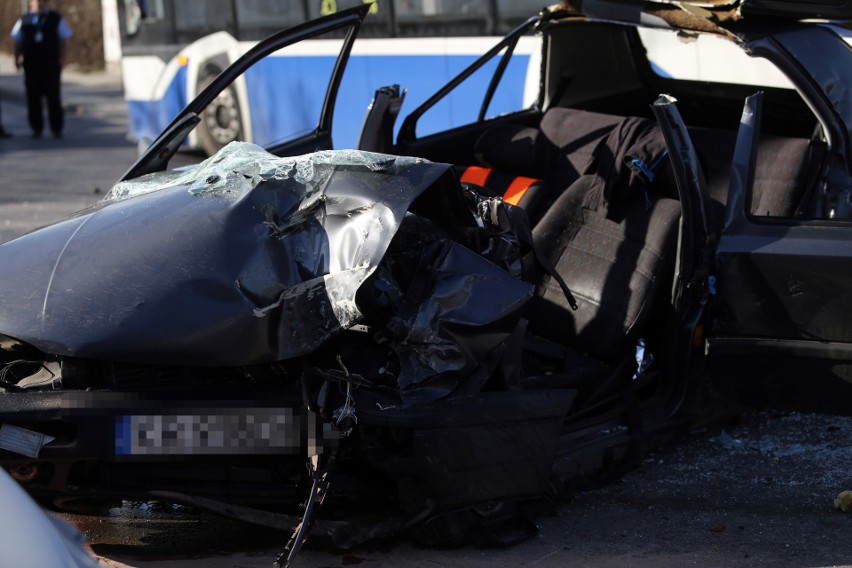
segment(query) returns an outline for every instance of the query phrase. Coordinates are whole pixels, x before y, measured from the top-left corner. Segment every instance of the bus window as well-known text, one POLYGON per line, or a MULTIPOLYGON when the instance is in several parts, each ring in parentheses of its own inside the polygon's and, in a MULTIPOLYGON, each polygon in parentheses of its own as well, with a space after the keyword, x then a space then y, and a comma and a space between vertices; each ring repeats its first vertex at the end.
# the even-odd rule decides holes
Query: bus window
POLYGON ((241 0, 235 3, 237 12, 238 36, 241 41, 249 40, 253 41, 262 39, 275 32, 302 23, 308 19, 304 11, 304 3, 300 0, 241 0))
POLYGON ((206 35, 212 30, 222 30, 234 34, 235 28, 233 16, 232 3, 228 0, 197 0, 192 2, 176 2, 172 4, 174 12, 174 27, 177 43, 188 43, 206 35))
POLYGON ((403 37, 414 36, 460 36, 465 35, 476 36, 490 33, 491 29, 488 3, 480 0, 394 0, 394 7, 399 35, 403 37))
POLYGON ((140 8, 141 16, 144 21, 162 20, 165 16, 165 12, 163 4, 163 0, 137 0, 136 2, 140 8))
POLYGON ((309 7, 309 16, 311 19, 333 14, 343 10, 367 3, 372 3, 370 14, 374 15, 379 14, 380 10, 379 3, 375 0, 311 0, 309 7))
POLYGON ((124 4, 125 24, 125 32, 128 37, 133 37, 139 32, 142 16, 141 10, 137 0, 125 0, 124 4))
POLYGON ((530 17, 540 12, 545 6, 553 3, 546 0, 496 0, 496 6, 498 11, 497 24, 497 31, 499 35, 503 35, 507 33, 530 17))
POLYGON ((143 22, 155 22, 164 19, 165 15, 163 0, 124 0, 125 28, 125 32, 129 38, 140 32, 140 27, 143 22))
POLYGON ((384 1, 380 3, 373 0, 309 0, 308 17, 312 19, 331 14, 366 3, 372 4, 368 17, 363 22, 359 37, 389 37, 393 35, 390 10, 387 8, 388 2, 384 1))

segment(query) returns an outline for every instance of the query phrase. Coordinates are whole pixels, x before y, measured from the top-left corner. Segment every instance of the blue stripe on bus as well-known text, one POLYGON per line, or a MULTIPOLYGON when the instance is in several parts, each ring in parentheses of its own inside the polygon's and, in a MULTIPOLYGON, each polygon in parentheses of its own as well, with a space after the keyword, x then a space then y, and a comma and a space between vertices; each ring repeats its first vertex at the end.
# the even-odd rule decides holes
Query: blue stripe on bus
POLYGON ((253 141, 261 146, 312 130, 317 123, 330 75, 337 57, 325 56, 300 56, 296 57, 268 57, 259 61, 245 73, 246 89, 248 93, 253 141))
MULTIPOLYGON (((399 129, 404 117, 477 59, 479 55, 429 56, 407 56, 353 56, 349 61, 334 116, 334 141, 337 148, 352 147, 356 142, 365 113, 376 88, 396 83, 408 90, 395 132, 399 129)), ((475 122, 486 91, 498 61, 495 57, 423 115, 417 124, 417 136, 423 136, 475 122)), ((487 117, 522 109, 526 74, 529 60, 528 55, 515 54, 508 65, 488 110, 487 117)))
MULTIPOLYGON (((251 122, 254 141, 261 145, 287 138, 293 134, 309 131, 315 126, 321 110, 327 84, 336 59, 329 56, 269 57, 248 71, 246 77, 251 113, 251 122)), ((475 55, 440 56, 416 55, 393 56, 383 55, 355 56, 350 57, 335 108, 333 138, 335 148, 350 148, 354 146, 368 105, 376 88, 396 83, 408 89, 403 114, 415 108, 476 59, 475 55)), ((424 116, 418 124, 418 135, 425 135, 475 121, 487 87, 496 65, 496 59, 480 70, 424 116)), ((518 55, 512 58, 489 109, 489 116, 522 109, 525 78, 529 56, 518 55)))
MULTIPOLYGON (((261 145, 290 138, 297 134, 311 131, 318 121, 330 75, 336 60, 334 56, 300 56, 296 57, 267 57, 248 70, 245 76, 254 142, 261 145)), ((334 148, 349 148, 354 147, 367 108, 376 88, 397 83, 408 90, 401 116, 405 116, 476 59, 477 55, 352 55, 349 61, 336 103, 333 126, 334 148)), ((475 121, 487 87, 498 61, 492 60, 424 115, 418 123, 418 137, 475 121)), ((154 140, 186 103, 186 69, 181 68, 161 101, 128 101, 131 135, 138 140, 145 136, 154 140)), ((512 59, 488 110, 488 117, 522 109, 525 81, 529 56, 516 54, 512 59)))
POLYGON ((187 79, 187 67, 180 67, 170 83, 162 99, 149 101, 127 100, 130 134, 131 138, 137 141, 147 138, 153 141, 169 125, 174 118, 188 103, 186 87, 187 79))

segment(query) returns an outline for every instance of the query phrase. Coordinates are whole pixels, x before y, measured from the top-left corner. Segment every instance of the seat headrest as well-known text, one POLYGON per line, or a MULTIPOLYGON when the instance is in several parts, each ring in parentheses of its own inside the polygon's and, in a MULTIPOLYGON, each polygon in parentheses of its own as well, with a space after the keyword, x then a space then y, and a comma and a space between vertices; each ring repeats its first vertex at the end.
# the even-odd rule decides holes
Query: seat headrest
POLYGON ((475 157, 480 164, 497 170, 518 175, 537 178, 541 177, 539 165, 543 156, 543 151, 539 129, 508 124, 493 126, 483 133, 474 145, 475 157))

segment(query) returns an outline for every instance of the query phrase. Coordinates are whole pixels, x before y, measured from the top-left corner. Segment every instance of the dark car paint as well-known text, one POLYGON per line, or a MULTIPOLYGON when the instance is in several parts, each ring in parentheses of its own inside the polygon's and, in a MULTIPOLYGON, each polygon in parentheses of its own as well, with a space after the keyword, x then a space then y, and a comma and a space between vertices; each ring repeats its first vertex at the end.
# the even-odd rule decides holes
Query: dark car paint
MULTIPOLYGON (((752 182, 732 177, 728 198, 728 223, 719 235, 722 219, 707 219, 713 212, 706 202, 701 213, 683 224, 688 228, 681 252, 681 269, 689 273, 691 263, 703 264, 704 274, 693 273, 690 282, 680 284, 677 294, 712 288, 713 296, 706 299, 712 309, 696 342, 708 336, 710 363, 719 376, 731 382, 754 382, 760 374, 741 365, 751 343, 763 353, 769 350, 777 371, 770 374, 774 381, 789 383, 788 398, 803 386, 797 378, 824 353, 827 361, 836 361, 818 380, 837 383, 838 392, 847 393, 846 379, 852 375, 845 366, 852 351, 852 337, 843 306, 852 305, 852 221, 852 160, 850 156, 850 131, 852 127, 852 98, 847 87, 852 83, 852 50, 842 38, 820 24, 795 22, 795 14, 803 5, 763 2, 759 10, 790 10, 791 20, 764 21, 754 15, 744 23, 733 22, 719 29, 742 43, 750 54, 768 59, 786 74, 819 117, 831 149, 814 190, 815 214, 822 219, 752 217, 748 212, 752 182), (720 360, 732 355, 730 364, 720 360)), ((464 73, 408 116, 398 141, 406 152, 424 151, 448 154, 439 147, 454 148, 443 143, 441 134, 419 139, 414 136, 417 117, 464 78, 464 73)), ((489 121, 481 121, 455 130, 452 135, 475 141, 489 121)), ((530 122, 520 114, 498 118, 503 121, 530 122)), ((637 65, 644 69, 648 63, 643 53, 636 52, 637 65)), ((610 22, 624 18, 608 11, 610 22)), ((807 408, 820 408, 814 400, 807 408)), ((829 403, 835 411, 843 405, 829 403)), ((563 24, 557 20, 542 26, 563 24)))
MULTIPOLYGON (((277 159, 256 147, 235 145, 220 152, 187 175, 157 174, 118 185, 112 193, 155 187, 165 188, 100 203, 96 207, 65 221, 0 246, 0 265, 18 277, 0 280, 0 328, 7 334, 55 355, 155 364, 215 366, 241 366, 288 359, 311 352, 333 335, 351 324, 334 303, 354 302, 354 291, 379 262, 405 214, 422 193, 424 201, 450 211, 461 211, 460 194, 451 190, 454 178, 450 166, 364 153, 319 153, 296 159, 277 159), (353 226, 371 229, 360 238, 353 237, 353 226), (300 169, 312 177, 300 180, 300 169), (342 298, 338 289, 349 289, 342 298)), ((473 222, 470 218, 444 216, 450 226, 473 222)))
MULTIPOLYGON (((710 276, 715 238, 711 229, 710 207, 700 163, 674 100, 663 96, 654 103, 653 110, 665 138, 678 189, 681 206, 680 246, 673 293, 673 312, 678 321, 671 347, 674 360, 669 363, 674 376, 691 378, 703 375, 701 346, 704 326, 708 319, 707 308, 711 287, 710 276)), ((682 398, 674 398, 679 405, 684 402, 682 398)))
POLYGON ((790 76, 820 116, 832 149, 821 174, 817 212, 832 219, 760 218, 747 213, 760 130, 760 99, 753 100, 743 118, 740 131, 751 139, 736 150, 724 225, 717 249, 715 275, 718 287, 714 310, 713 329, 708 348, 709 361, 717 376, 726 377, 731 389, 746 391, 752 404, 764 392, 766 403, 788 407, 798 397, 802 409, 848 413, 846 401, 852 394, 852 341, 846 308, 852 304, 852 223, 849 202, 852 192, 849 151, 852 105, 846 86, 852 82, 852 51, 840 38, 821 27, 792 29, 750 42, 753 52, 771 59, 790 76))
MULTIPOLYGON (((386 476, 398 482, 399 495, 383 496, 404 511, 401 516, 374 522, 369 530, 336 532, 341 547, 396 531, 441 515, 463 514, 472 505, 529 498, 547 493, 551 464, 560 482, 577 473, 578 456, 605 449, 605 461, 615 455, 628 464, 638 456, 645 437, 685 424, 693 416, 696 393, 703 393, 705 345, 711 370, 737 378, 755 371, 752 349, 775 360, 774 374, 788 357, 818 364, 816 371, 848 373, 850 339, 842 324, 850 250, 847 221, 754 220, 746 212, 749 170, 754 166, 756 124, 744 119, 725 227, 713 264, 714 239, 700 167, 685 127, 672 102, 663 100, 654 107, 671 153, 684 211, 670 347, 661 376, 673 379, 641 408, 627 367, 625 395, 602 423, 584 411, 567 432, 563 419, 575 405, 576 390, 523 390, 510 380, 521 370, 502 366, 502 354, 517 354, 524 325, 519 315, 532 288, 488 261, 517 261, 508 254, 485 260, 486 248, 472 252, 461 228, 485 224, 471 215, 449 166, 381 156, 374 170, 362 154, 360 164, 337 162, 315 187, 291 177, 264 176, 264 170, 212 166, 200 178, 148 193, 181 173, 130 179, 161 170, 202 105, 193 103, 128 173, 111 200, 68 220, 0 247, 0 264, 16 277, 0 282, 0 331, 56 355, 90 359, 108 366, 123 361, 208 367, 180 375, 205 391, 174 389, 166 400, 158 397, 170 374, 115 395, 105 389, 70 397, 51 392, 3 394, 0 414, 17 422, 71 436, 43 449, 42 459, 61 471, 48 487, 35 487, 50 495, 61 493, 95 458, 114 492, 166 497, 203 506, 259 522, 291 524, 295 516, 276 517, 206 501, 210 496, 244 503, 297 502, 302 494, 293 477, 279 477, 228 456, 211 461, 192 458, 126 461, 115 456, 115 418, 135 413, 204 413, 208 408, 251 408, 253 400, 274 397, 276 404, 300 408, 314 421, 345 432, 355 405, 360 427, 348 443, 367 465, 369 481, 381 486, 386 476), (394 379, 398 398, 363 382, 349 360, 371 357, 336 313, 325 282, 335 253, 345 252, 341 268, 373 271, 382 290, 395 285, 378 270, 408 211, 441 226, 450 237, 428 245, 414 273, 411 300, 388 326, 401 371, 394 379), (380 236, 363 255, 364 234, 336 247, 334 243, 379 205, 391 212, 380 236), (195 485, 195 476, 214 465, 237 489, 195 485), (270 363, 271 380, 254 391, 254 365, 270 363), (153 473, 181 489, 150 492, 146 484, 153 473), (234 372, 223 383, 206 379, 215 370, 234 372), (490 376, 499 374, 506 390, 488 390, 490 376), (316 360, 335 361, 340 365, 322 369, 310 367, 316 360), (789 322, 771 319, 778 313, 791 315, 789 322), (240 474, 269 483, 246 483, 240 474), (804 279, 812 269, 823 279, 804 279)), ((835 89, 850 73, 814 58, 807 70, 785 60, 792 55, 806 59, 808 35, 803 27, 781 42, 762 34, 748 45, 786 68, 827 125, 836 155, 825 176, 848 188, 848 107, 835 89)), ((326 465, 311 461, 311 497, 327 490, 326 465)), ((304 483, 303 456, 276 457, 276 474, 290 467, 304 483)), ((312 135, 278 151, 328 142, 322 123, 312 135)), ((319 442, 325 461, 338 447, 317 435, 305 443, 319 442)), ((227 81, 221 79, 200 95, 209 102, 227 81)), ((356 26, 367 10, 361 7, 345 24, 356 26)), ((405 124, 411 148, 416 145, 413 122, 405 124)), ((759 97, 748 102, 749 116, 755 116, 759 97)), ((354 31, 337 66, 342 70, 354 31)), ((316 532, 336 537, 328 524, 316 532)), ((337 91, 330 85, 325 109, 337 91)), ((307 36, 317 29, 310 25, 300 28, 307 36)), ((99 489, 75 487, 85 495, 99 489)))
POLYGON ((742 6, 745 14, 759 17, 763 15, 774 17, 804 18, 849 19, 852 12, 852 3, 848 0, 818 0, 800 1, 778 0, 749 0, 742 6))

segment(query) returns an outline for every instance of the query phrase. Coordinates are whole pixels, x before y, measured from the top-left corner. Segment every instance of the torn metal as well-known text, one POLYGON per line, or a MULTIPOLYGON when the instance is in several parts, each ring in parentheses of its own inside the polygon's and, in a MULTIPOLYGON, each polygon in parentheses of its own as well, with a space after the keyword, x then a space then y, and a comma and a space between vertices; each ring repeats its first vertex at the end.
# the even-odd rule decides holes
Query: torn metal
POLYGON ((67 220, 4 245, 0 260, 6 271, 19 277, 0 282, 0 327, 9 335, 55 355, 182 365, 203 360, 209 365, 245 365, 291 358, 311 352, 330 337, 360 321, 362 314, 355 301, 356 292, 375 270, 409 209, 419 209, 452 232, 476 224, 472 216, 458 215, 464 209, 458 189, 441 189, 456 182, 450 166, 421 160, 355 151, 330 151, 292 158, 278 158, 251 144, 233 143, 200 165, 185 171, 154 174, 118 184, 102 203, 67 220))
MULTIPOLYGON (((66 423, 93 421, 95 430, 112 432, 106 445, 119 467, 140 457, 162 460, 253 455, 272 460, 285 475, 273 482, 280 502, 299 502, 304 450, 309 454, 311 488, 301 522, 291 515, 265 515, 228 507, 226 513, 256 522, 299 525, 281 560, 291 559, 308 534, 323 534, 344 547, 420 525, 436 513, 474 504, 532 499, 546 490, 561 422, 575 398, 574 390, 519 392, 524 324, 522 312, 535 287, 522 280, 529 229, 511 207, 463 188, 450 165, 355 151, 328 152, 280 159, 250 144, 234 143, 195 168, 123 181, 95 208, 2 246, 0 263, 20 276, 17 286, 0 282, 0 339, 8 358, 0 388, 21 398, 5 400, 7 418, 28 425, 27 395, 52 394, 51 381, 61 381, 71 399, 52 400, 51 417, 66 423), (351 524, 315 519, 328 491, 343 508, 354 456, 374 471, 364 490, 376 512, 351 524), (428 483, 435 497, 412 498, 396 513, 386 481, 428 483), (493 475, 493 458, 508 450, 516 464, 503 475, 493 475), (123 365, 143 374, 124 383, 117 369, 123 365), (386 436, 415 439, 414 445, 387 443, 386 436), (384 491, 376 500, 368 497, 373 484, 384 491)), ((148 497, 170 497, 217 510, 215 498, 159 492, 142 483, 148 497)), ((0 437, 35 459, 40 438, 33 431, 28 447, 10 436, 0 437)), ((70 449, 60 443, 51 453, 73 452, 74 458, 102 451, 82 443, 70 449)), ((134 485, 134 473, 124 473, 121 482, 134 485)))

